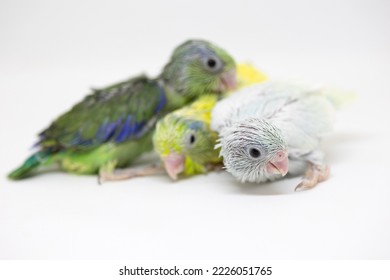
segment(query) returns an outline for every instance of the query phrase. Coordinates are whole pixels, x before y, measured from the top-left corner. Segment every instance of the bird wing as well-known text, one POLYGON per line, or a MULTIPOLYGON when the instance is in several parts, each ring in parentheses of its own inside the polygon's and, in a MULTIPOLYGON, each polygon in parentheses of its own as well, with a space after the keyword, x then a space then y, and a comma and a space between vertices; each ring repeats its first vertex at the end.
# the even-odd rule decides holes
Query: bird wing
POLYGON ((302 153, 306 153, 317 147, 321 138, 331 130, 334 116, 334 107, 326 96, 322 92, 321 88, 314 87, 300 82, 292 81, 271 81, 245 88, 234 94, 228 98, 217 103, 212 113, 212 120, 211 125, 212 129, 220 132, 233 123, 251 117, 270 120, 280 129, 289 146, 289 150, 296 150, 302 153))
POLYGON ((307 96, 288 105, 275 115, 273 121, 281 130, 287 142, 290 149, 296 149, 300 150, 300 153, 307 151, 308 152, 317 148, 321 139, 332 131, 335 112, 334 108, 327 98, 323 96, 315 94, 311 96, 307 96))
POLYGON ((281 108, 292 99, 293 99, 296 93, 292 94, 291 90, 286 92, 286 85, 280 82, 270 81, 244 88, 234 93, 227 98, 222 100, 217 103, 212 112, 211 125, 213 130, 220 132, 226 127, 230 127, 232 123, 238 121, 251 117, 268 118, 281 108))
POLYGON ((263 92, 265 92, 256 102, 252 102, 249 106, 256 107, 256 116, 270 120, 280 129, 289 147, 290 153, 294 151, 300 154, 308 153, 317 148, 321 139, 332 130, 335 111, 334 107, 328 98, 324 95, 321 87, 314 87, 309 85, 296 82, 286 82, 280 83, 276 82, 263 92))
POLYGON ((166 104, 166 95, 164 90, 158 81, 149 79, 145 76, 141 76, 95 91, 67 112, 54 121, 48 128, 39 134, 40 139, 39 145, 44 148, 57 150, 61 150, 70 148, 81 149, 93 148, 107 142, 120 143, 128 140, 140 138, 153 127, 159 114, 166 104))

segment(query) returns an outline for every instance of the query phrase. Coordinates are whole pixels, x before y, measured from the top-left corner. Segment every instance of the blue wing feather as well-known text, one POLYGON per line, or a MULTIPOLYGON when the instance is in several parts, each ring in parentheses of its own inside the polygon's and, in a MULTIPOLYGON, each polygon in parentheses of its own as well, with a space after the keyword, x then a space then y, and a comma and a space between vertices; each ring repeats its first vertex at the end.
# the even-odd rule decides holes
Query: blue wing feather
POLYGON ((95 92, 91 95, 86 97, 85 100, 74 106, 72 110, 59 117, 51 126, 40 134, 39 146, 47 148, 54 148, 58 150, 69 148, 84 148, 95 147, 107 142, 120 143, 133 139, 140 138, 154 127, 159 115, 165 107, 167 102, 167 97, 164 88, 160 85, 158 81, 149 79, 143 76, 95 92), (72 119, 77 119, 80 126, 72 126, 72 119), (106 111, 106 116, 102 116, 101 111, 106 111), (96 127, 96 132, 89 132, 96 127), (122 114, 118 114, 118 110, 122 111, 122 114), (147 103, 145 108, 145 98, 147 103), (136 104, 141 104, 138 106, 133 106, 136 104), (140 116, 144 116, 140 120, 140 116))

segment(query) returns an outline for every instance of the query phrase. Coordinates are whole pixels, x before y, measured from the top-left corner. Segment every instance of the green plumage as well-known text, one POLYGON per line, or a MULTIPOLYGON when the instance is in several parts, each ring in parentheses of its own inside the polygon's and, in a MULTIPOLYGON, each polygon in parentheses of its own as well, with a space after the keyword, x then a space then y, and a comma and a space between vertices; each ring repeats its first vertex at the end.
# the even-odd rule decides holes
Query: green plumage
POLYGON ((95 174, 102 170, 106 171, 129 165, 132 161, 143 153, 152 149, 152 136, 156 121, 169 112, 190 103, 197 97, 206 93, 222 93, 229 89, 226 85, 226 79, 235 80, 235 65, 233 59, 224 51, 208 42, 197 40, 191 40, 177 47, 168 63, 159 77, 152 79, 145 76, 141 76, 97 90, 87 96, 70 110, 56 119, 49 127, 39 134, 38 152, 27 159, 22 166, 9 174, 9 178, 15 180, 28 177, 37 166, 49 166, 58 162, 64 171, 80 174, 95 174), (209 68, 209 59, 216 61, 216 67, 209 68))
POLYGON ((49 153, 44 151, 39 151, 31 156, 25 161, 23 165, 9 174, 8 177, 11 179, 15 179, 23 178, 27 176, 28 176, 29 172, 40 165, 42 161, 42 160, 46 159, 49 155, 49 153))
POLYGON ((190 105, 177 110, 167 115, 157 123, 157 127, 153 139, 155 151, 158 153, 165 165, 166 171, 172 178, 176 177, 178 171, 170 171, 169 157, 181 157, 180 168, 180 173, 188 176, 207 172, 209 166, 223 162, 219 155, 219 150, 214 149, 218 135, 217 133, 211 130, 210 125, 212 108, 214 107, 218 99, 215 95, 204 95, 190 105))
MULTIPOLYGON (((157 80, 149 80, 146 76, 141 76, 94 92, 72 108, 69 112, 65 113, 56 120, 45 130, 39 135, 45 139, 39 143, 43 148, 59 149, 70 148, 73 150, 82 150, 94 148, 106 142, 103 136, 99 137, 98 132, 102 124, 106 124, 122 120, 123 123, 127 116, 132 115, 132 123, 139 123, 143 121, 150 120, 154 117, 156 108, 159 101, 159 88, 157 80), (79 136, 83 141, 75 141, 79 136)), ((122 130, 117 129, 110 138, 114 140, 122 130)), ((129 139, 134 139, 138 135, 132 135, 129 139)))

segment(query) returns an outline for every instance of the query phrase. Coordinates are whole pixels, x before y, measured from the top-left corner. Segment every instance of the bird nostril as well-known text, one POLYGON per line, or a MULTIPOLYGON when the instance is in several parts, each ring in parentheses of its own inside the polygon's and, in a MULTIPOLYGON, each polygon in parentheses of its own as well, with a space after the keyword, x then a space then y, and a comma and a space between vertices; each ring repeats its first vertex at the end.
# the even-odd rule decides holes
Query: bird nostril
POLYGON ((277 153, 277 157, 281 160, 285 158, 287 155, 287 153, 283 151, 282 153, 282 151, 277 153))

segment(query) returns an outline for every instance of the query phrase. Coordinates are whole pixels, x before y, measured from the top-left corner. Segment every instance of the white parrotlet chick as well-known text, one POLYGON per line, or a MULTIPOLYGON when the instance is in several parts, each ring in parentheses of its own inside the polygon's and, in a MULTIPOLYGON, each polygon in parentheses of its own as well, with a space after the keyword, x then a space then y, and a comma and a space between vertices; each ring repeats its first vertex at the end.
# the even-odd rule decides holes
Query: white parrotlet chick
POLYGON ((319 182, 326 180, 329 176, 329 166, 325 164, 323 154, 319 146, 320 142, 332 129, 336 108, 342 100, 338 95, 343 93, 323 88, 316 88, 296 82, 284 82, 271 81, 246 88, 217 103, 212 112, 211 128, 219 133, 219 142, 215 148, 221 148, 220 155, 227 171, 242 182, 255 182, 259 183, 279 179, 288 174, 294 176, 304 174, 302 182, 297 186, 295 190, 303 190, 312 188, 319 182))

